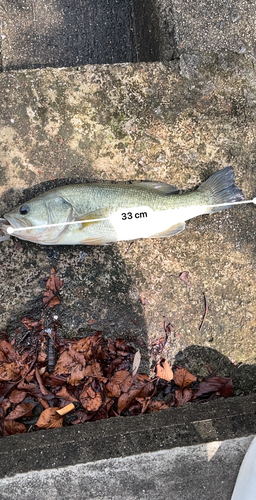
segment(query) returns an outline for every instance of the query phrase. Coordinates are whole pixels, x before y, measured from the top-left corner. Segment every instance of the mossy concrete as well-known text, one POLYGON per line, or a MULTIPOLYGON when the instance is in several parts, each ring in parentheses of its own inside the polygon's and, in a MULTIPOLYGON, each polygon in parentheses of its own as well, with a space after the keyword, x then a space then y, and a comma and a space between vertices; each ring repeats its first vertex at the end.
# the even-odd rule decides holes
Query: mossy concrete
MULTIPOLYGON (((184 190, 193 189, 211 174, 227 165, 233 165, 237 184, 249 200, 256 194, 255 166, 256 74, 251 59, 245 55, 227 54, 206 54, 200 61, 196 74, 191 71, 193 60, 188 59, 185 75, 178 62, 92 66, 69 69, 46 69, 4 73, 0 75, 0 91, 2 106, 0 130, 1 193, 0 208, 1 215, 19 203, 56 185, 68 182, 143 179, 166 181, 184 190)), ((235 362, 255 363, 256 331, 255 311, 256 307, 255 207, 248 205, 212 215, 203 216, 188 222, 186 230, 176 237, 156 240, 136 240, 131 247, 127 241, 104 247, 46 247, 13 239, 1 243, 1 328, 13 337, 21 316, 39 314, 44 281, 53 265, 64 283, 61 293, 61 305, 51 313, 58 316, 64 336, 80 336, 99 328, 113 336, 122 335, 134 339, 142 338, 146 345, 165 335, 163 322, 170 323, 171 332, 162 355, 172 358, 192 344, 212 348, 235 362), (199 329, 205 310, 204 293, 207 298, 209 309, 203 329, 199 329), (188 271, 190 285, 186 285, 179 277, 182 271, 188 271)))

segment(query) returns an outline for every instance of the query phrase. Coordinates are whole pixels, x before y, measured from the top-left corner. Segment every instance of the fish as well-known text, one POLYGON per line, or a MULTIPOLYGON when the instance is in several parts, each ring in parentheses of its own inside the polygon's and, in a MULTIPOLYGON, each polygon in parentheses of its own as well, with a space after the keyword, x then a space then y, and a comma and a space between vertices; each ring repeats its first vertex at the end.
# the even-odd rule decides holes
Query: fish
POLYGON ((163 182, 139 181, 112 183, 71 184, 54 188, 26 202, 7 213, 0 220, 0 228, 5 235, 1 237, 2 241, 10 237, 10 233, 20 239, 44 245, 103 245, 125 240, 134 240, 140 238, 166 238, 177 234, 185 229, 185 221, 200 215, 214 213, 229 208, 232 203, 244 200, 243 192, 234 184, 234 169, 229 166, 213 174, 196 189, 191 192, 181 192, 174 186, 163 182))

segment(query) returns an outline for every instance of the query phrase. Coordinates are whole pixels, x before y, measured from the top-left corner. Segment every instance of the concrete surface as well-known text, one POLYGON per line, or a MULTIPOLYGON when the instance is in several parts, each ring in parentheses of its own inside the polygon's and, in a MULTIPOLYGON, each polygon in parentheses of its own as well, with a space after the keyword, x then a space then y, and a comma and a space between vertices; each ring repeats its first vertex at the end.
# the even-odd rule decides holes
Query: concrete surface
POLYGON ((50 66, 55 67, 124 62, 150 61, 159 59, 159 32, 157 18, 153 1, 138 0, 134 3, 130 0, 101 0, 96 2, 92 0, 83 1, 79 0, 36 0, 25 0, 17 1, 1 0, 0 4, 2 43, 2 71, 9 71, 10 69, 35 68, 50 66))
POLYGON ((22 498, 29 500, 44 500, 45 498, 69 500, 119 500, 123 499, 128 500, 157 500, 161 498, 169 500, 230 500, 241 462, 251 442, 252 437, 223 441, 217 441, 206 444, 187 447, 180 447, 170 450, 148 453, 115 459, 104 460, 60 468, 18 474, 13 477, 0 480, 0 500, 18 500, 22 498))
MULTIPOLYGON (((237 184, 249 200, 256 192, 255 169, 255 71, 243 55, 229 55, 215 66, 207 65, 201 68, 202 77, 192 80, 181 77, 177 62, 166 65, 159 63, 131 65, 89 66, 79 69, 49 69, 2 73, 0 79, 2 106, 0 129, 1 195, 0 208, 1 214, 23 201, 59 183, 104 180, 148 179, 166 181, 183 189, 192 189, 214 172, 229 164, 234 166, 237 184)), ((176 237, 159 240, 137 240, 131 248, 125 241, 108 247, 44 247, 12 239, 1 244, 1 326, 12 336, 22 315, 33 315, 39 304, 45 279, 53 264, 64 282, 61 305, 55 312, 63 326, 62 334, 81 336, 92 329, 90 323, 94 318, 93 328, 100 329, 111 335, 130 335, 132 339, 141 336, 146 345, 164 335, 164 321, 173 325, 165 353, 171 360, 176 353, 192 344, 211 347, 235 361, 254 364, 256 295, 255 236, 255 206, 246 206, 210 216, 203 216, 189 222, 185 231, 176 237), (204 292, 208 298, 209 311, 202 334, 198 330, 204 313, 204 292), (189 271, 190 287, 180 280, 179 275, 184 270, 189 271)))
POLYGON ((54 67, 125 62, 169 61, 179 57, 184 74, 192 71, 197 74, 197 66, 202 57, 212 54, 221 54, 231 52, 244 55, 252 60, 255 55, 255 2, 247 0, 233 0, 227 3, 220 0, 202 0, 195 2, 180 0, 120 0, 116 2, 112 0, 96 2, 89 0, 82 2, 78 0, 36 0, 26 0, 16 1, 0 0, 2 46, 2 68, 5 72, 11 69, 32 68, 50 66, 54 67))
MULTIPOLYGON (((95 10, 95 2, 63 1, 0 0, 2 68, 6 73, 0 75, 1 114, 0 121, 0 215, 26 199, 60 183, 99 180, 145 179, 167 181, 183 189, 193 188, 214 172, 229 164, 233 165, 238 185, 249 199, 256 194, 255 167, 256 76, 254 67, 255 49, 255 2, 188 1, 122 2, 122 9, 116 10, 117 2, 103 2, 104 21, 95 10), (165 63, 81 66, 89 62, 158 61, 165 63), (12 68, 31 68, 75 65, 70 69, 41 69, 8 72, 12 68)), ((121 335, 132 342, 141 341, 143 371, 149 369, 148 345, 164 335, 163 322, 170 323, 169 339, 162 354, 203 377, 223 359, 219 375, 233 375, 236 394, 245 394, 256 389, 255 337, 256 277, 255 244, 255 207, 249 206, 189 221, 185 232, 172 239, 136 241, 132 246, 122 242, 106 248, 66 247, 42 247, 13 239, 0 244, 1 311, 0 326, 12 339, 23 315, 40 318, 42 293, 52 265, 64 281, 60 306, 52 312, 62 324, 62 335, 82 336, 100 328, 109 336, 121 335), (201 335, 198 329, 204 313, 203 292, 207 296, 209 311, 201 335), (189 270, 190 287, 180 280, 179 274, 189 270), (236 371, 233 363, 244 362, 236 371)), ((95 422, 75 427, 11 437, 0 441, 0 499, 82 498, 109 499, 163 498, 179 500, 229 500, 243 456, 256 430, 254 395, 199 405, 191 404, 157 414, 95 422)))
POLYGON ((255 55, 255 38, 256 32, 255 21, 255 2, 248 0, 231 0, 229 3, 221 0, 201 0, 196 2, 192 2, 188 0, 172 0, 172 10, 175 27, 175 36, 180 55, 185 53, 196 54, 206 54, 210 52, 219 53, 230 51, 240 54, 255 55))
POLYGON ((197 498, 201 500, 230 499, 236 476, 245 452, 256 430, 256 395, 250 395, 245 397, 222 399, 204 404, 189 404, 184 407, 174 408, 157 413, 135 417, 115 418, 58 429, 8 437, 1 440, 0 457, 0 499, 15 498, 22 492, 22 498, 52 498, 124 498, 146 498, 157 498, 193 500, 197 498))

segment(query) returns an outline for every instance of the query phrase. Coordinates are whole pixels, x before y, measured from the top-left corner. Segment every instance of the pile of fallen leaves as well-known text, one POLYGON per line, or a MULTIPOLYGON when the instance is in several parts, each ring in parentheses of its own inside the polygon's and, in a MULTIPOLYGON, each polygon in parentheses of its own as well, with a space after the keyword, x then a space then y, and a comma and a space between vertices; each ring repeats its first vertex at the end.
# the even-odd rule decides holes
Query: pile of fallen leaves
MULTIPOLYGON (((78 340, 61 338, 57 332, 59 325, 55 320, 46 329, 44 317, 37 321, 30 318, 22 318, 22 324, 26 331, 25 336, 32 333, 32 342, 24 347, 21 342, 15 346, 15 339, 10 343, 4 333, 0 342, 0 437, 37 430, 72 425, 112 417, 149 413, 175 406, 179 406, 189 401, 199 400, 203 401, 220 396, 228 397, 232 395, 232 378, 218 377, 213 373, 204 379, 200 379, 182 367, 171 368, 167 360, 161 359, 155 365, 152 377, 139 372, 140 353, 123 339, 105 339, 101 332, 78 340)), ((46 291, 43 298, 43 304, 52 307, 59 303, 58 292, 62 284, 52 268, 51 276, 47 281, 46 291)))

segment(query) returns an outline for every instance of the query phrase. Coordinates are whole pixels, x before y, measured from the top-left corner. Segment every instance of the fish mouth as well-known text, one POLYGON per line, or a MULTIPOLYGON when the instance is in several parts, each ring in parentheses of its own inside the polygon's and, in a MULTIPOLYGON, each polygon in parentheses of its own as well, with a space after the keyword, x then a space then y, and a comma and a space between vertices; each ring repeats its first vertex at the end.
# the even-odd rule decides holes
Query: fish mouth
POLYGON ((4 241, 10 238, 10 236, 7 232, 7 228, 12 226, 6 218, 0 218, 0 231, 1 231, 5 234, 2 236, 0 236, 0 242, 4 241))
POLYGON ((16 218, 9 215, 4 215, 4 217, 0 219, 0 230, 5 235, 0 237, 0 242, 6 240, 10 238, 10 235, 8 231, 8 228, 12 228, 14 230, 11 234, 15 236, 15 229, 19 229, 21 227, 26 227, 29 225, 23 220, 17 220, 16 218))
POLYGON ((10 215, 4 215, 4 219, 0 219, 0 221, 5 220, 7 225, 12 226, 13 229, 17 229, 21 227, 26 227, 31 225, 26 221, 22 219, 19 219, 10 215))

